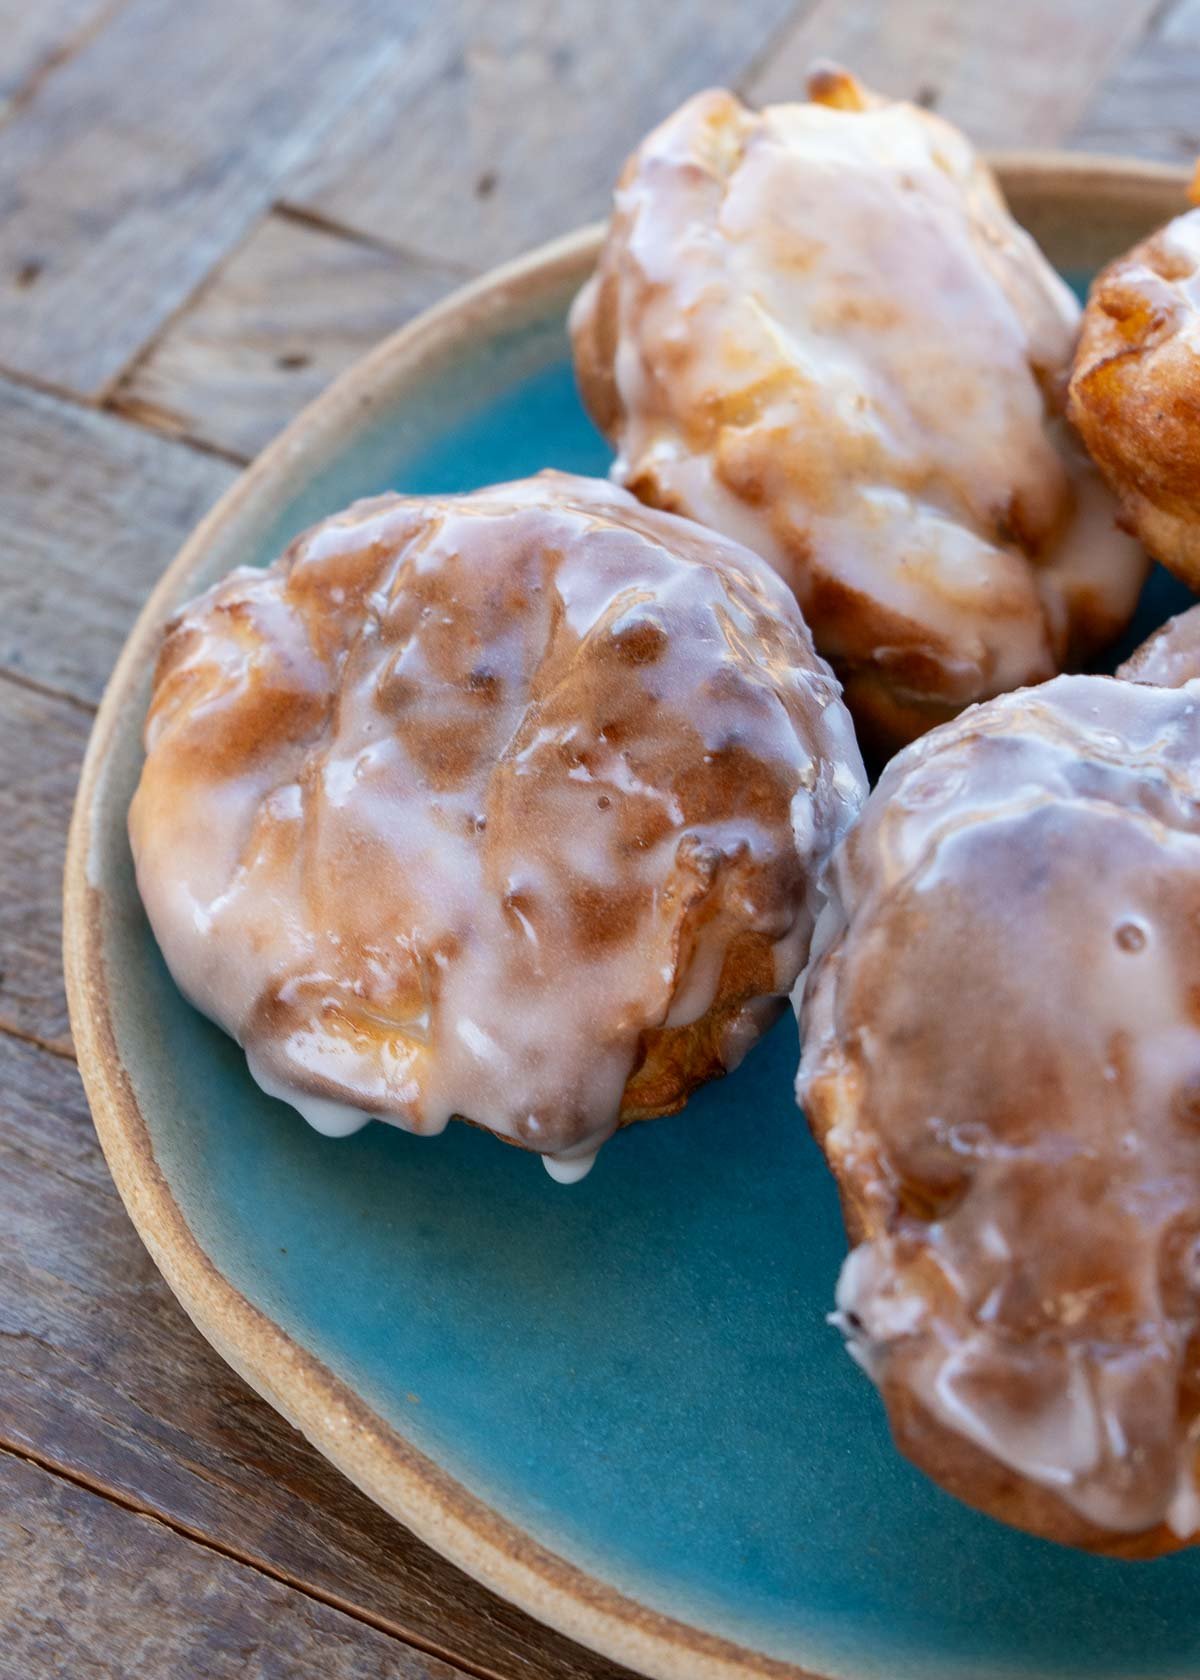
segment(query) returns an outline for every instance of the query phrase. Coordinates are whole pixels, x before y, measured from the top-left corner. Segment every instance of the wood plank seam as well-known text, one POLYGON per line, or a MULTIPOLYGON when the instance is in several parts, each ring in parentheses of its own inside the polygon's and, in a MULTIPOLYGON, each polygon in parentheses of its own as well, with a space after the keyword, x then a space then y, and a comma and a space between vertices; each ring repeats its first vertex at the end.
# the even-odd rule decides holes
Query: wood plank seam
POLYGON ((461 274, 368 241, 348 239, 309 219, 274 210, 260 222, 251 237, 226 260, 187 312, 129 372, 112 402, 115 412, 135 411, 175 437, 200 437, 238 455, 253 457, 351 364, 462 282, 461 274))
POLYGON ((383 1635, 450 1666, 477 1680, 512 1680, 499 1671, 470 1662, 431 1642, 409 1633, 333 1593, 327 1593, 199 1531, 193 1529, 64 1464, 12 1442, 0 1432, 0 1451, 75 1487, 149 1521, 208 1551, 250 1570, 383 1635))
POLYGON ((17 370, 0 360, 0 377, 52 398, 94 411, 99 407, 98 401, 94 396, 83 393, 50 379, 27 370, 17 370))
POLYGON ((77 695, 43 682, 24 673, 4 666, 0 666, 0 678, 41 696, 52 699, 65 701, 89 716, 95 716, 97 705, 77 695))
MULTIPOLYGON (((153 404, 118 389, 107 395, 99 406, 99 411, 112 415, 141 429, 197 452, 211 456, 239 468, 247 466, 253 457, 179 427, 174 418, 155 408, 153 404)), ((145 346, 145 356, 138 355, 121 374, 122 381, 135 374, 141 363, 153 353, 159 343, 156 338, 145 346)))
POLYGON ((303 226, 314 228, 358 246, 402 259, 433 273, 444 271, 458 274, 465 281, 475 278, 479 270, 451 258, 442 259, 424 251, 378 237, 364 230, 355 229, 320 211, 292 201, 285 197, 272 204, 273 213, 303 226))
POLYGON ((440 263, 458 261, 478 272, 605 213, 621 163, 644 133, 699 87, 733 81, 784 19, 793 20, 798 0, 747 0, 733 8, 717 0, 677 1, 655 9, 655 53, 646 54, 646 8, 636 0, 613 0, 605 7, 574 0, 552 7, 493 6, 476 0, 462 7, 429 8, 429 23, 391 77, 377 84, 376 95, 347 110, 290 176, 278 196, 409 248, 417 246, 440 263))
MULTIPOLYGON (((0 361, 0 377, 14 384, 90 413, 108 413, 116 415, 155 437, 164 438, 238 467, 246 466, 248 458, 205 439, 186 437, 166 432, 161 426, 154 425, 131 408, 128 412, 118 404, 113 403, 108 389, 92 394, 84 393, 0 361)), ((123 368, 114 384, 114 388, 141 359, 141 351, 131 359, 129 368, 123 368)), ((223 266, 223 262, 205 278, 205 283, 223 266)), ((190 295, 183 312, 195 301, 190 295)))
POLYGON ((20 1026, 0 1016, 0 1033, 15 1040, 31 1046, 63 1060, 76 1064, 77 1059, 73 1046, 68 1041, 46 1038, 20 1026))
MULTIPOLYGON (((250 1564, 246 1564, 233 1554, 227 1554, 197 1541, 183 1531, 163 1522, 150 1512, 136 1509, 136 1505, 127 1505, 117 1500, 109 1500, 86 1482, 40 1462, 38 1458, 23 1452, 6 1452, 0 1447, 0 1473, 6 1478, 13 1478, 13 1473, 27 1477, 35 1477, 42 1487, 54 1488, 54 1497, 81 1498, 89 1507, 110 1512, 121 1510, 135 1519, 142 1536, 157 1536, 170 1547, 182 1542, 182 1552, 186 1552, 191 1558, 193 1546, 204 1556, 210 1557, 209 1569, 220 1569, 224 1563, 234 1565, 235 1579, 240 1589, 245 1589, 255 1577, 264 1583, 271 1581, 272 1588, 284 1588, 284 1592, 305 1603, 310 1615, 318 1607, 323 1611, 333 1611, 334 1615, 365 1630, 365 1622, 335 1604, 326 1604, 300 1589, 294 1588, 290 1584, 270 1576, 250 1564), (220 1564, 216 1561, 220 1556, 220 1564)), ((377 1679, 384 1673, 392 1673, 392 1662, 402 1663, 405 1674, 413 1671, 408 1666, 407 1658, 421 1658, 428 1655, 437 1669, 465 1679, 477 1670, 468 1670, 458 1663, 450 1662, 405 1640, 400 1640, 386 1629, 371 1628, 372 1634, 388 1643, 383 1649, 387 1655, 387 1668, 380 1668, 376 1662, 367 1670, 360 1670, 361 1674, 368 1672, 377 1679)), ((138 1649, 138 1636, 135 1631, 124 1627, 118 1630, 118 1644, 113 1654, 117 1661, 128 1652, 139 1675, 146 1675, 146 1662, 139 1662, 134 1655, 138 1649), (132 1641, 126 1646, 126 1640, 132 1641)), ((234 1671, 240 1674, 267 1672, 258 1667, 245 1667, 259 1651, 259 1641, 255 1640, 249 1646, 241 1645, 237 1653, 240 1657, 239 1667, 234 1671)), ((56 1649, 59 1642, 66 1634, 58 1620, 51 1621, 47 1627, 56 1649)), ((198 1651, 188 1650, 188 1667, 185 1673, 207 1673, 207 1666, 201 1670, 192 1669, 192 1661, 198 1651)), ((19 1611, 25 1607, 17 1594, 9 1593, 8 1606, 13 1609, 13 1597, 19 1611)), ((124 1667, 118 1668, 107 1664, 102 1670, 109 1675, 124 1672, 124 1667)), ((227 1662, 221 1662, 219 1671, 228 1675, 234 1672, 227 1662)), ((92 1649, 87 1647, 87 1672, 92 1673, 92 1649)), ((17 1535, 23 1534, 20 1522, 20 1507, 17 1507, 17 1535)), ((44 1672, 58 1674, 65 1671, 56 1666, 44 1672)), ((201 1620, 197 1631, 203 1636, 205 1629, 201 1620)), ((283 1672, 272 1663, 270 1673, 283 1672)), ((151 1605, 157 1595, 151 1591, 151 1605)), ((200 1597, 200 1604, 207 1604, 207 1599, 200 1597)), ((31 1611, 37 1611, 35 1604, 30 1604, 31 1611)), ((46 1650, 43 1646, 35 1646, 35 1650, 46 1650)), ((96 1662, 96 1674, 102 1671, 96 1662)), ((426 1672, 424 1662, 421 1671, 426 1672)), ((3 1668, 3 1674, 11 1671, 3 1668)), ((91 1556, 87 1561, 91 1567, 91 1556)), ((230 1655, 226 1649, 224 1655, 230 1655)))
MULTIPOLYGON (((213 263, 197 280, 193 287, 159 323, 151 335, 135 349, 125 362, 93 396, 94 406, 108 411, 123 412, 114 400, 119 394, 121 385, 149 357, 172 330, 196 305, 230 260, 249 243, 260 230, 274 208, 268 203, 257 218, 247 224, 236 238, 227 244, 213 263)), ((236 464, 244 464, 244 459, 227 455, 219 446, 184 437, 189 446, 234 460, 236 464)), ((147 427, 164 435, 177 436, 166 429, 151 426, 147 427)))
POLYGON ((792 12, 772 30, 760 49, 754 54, 732 83, 732 90, 749 105, 755 102, 749 90, 773 59, 780 48, 813 7, 815 0, 799 0, 792 12))
POLYGON ((322 144, 326 132, 402 62, 420 20, 393 12, 388 0, 345 0, 335 9, 318 0, 255 0, 251 29, 243 0, 209 0, 199 31, 175 0, 128 0, 88 46, 50 78, 16 121, 5 125, 0 180, 12 210, 5 227, 18 284, 0 288, 0 330, 6 364, 101 395, 145 339, 279 193, 285 178, 322 144))
MULTIPOLYGON (((244 467, 250 462, 248 457, 204 438, 172 434, 132 411, 127 413, 118 403, 106 400, 97 406, 96 411, 113 415, 158 438, 163 438, 197 453, 211 457, 238 468, 244 467)), ((69 398, 84 407, 90 406, 76 397, 69 398)))
MULTIPOLYGON (((10 540, 6 564, 0 570, 0 672, 4 705, 11 707, 19 694, 27 706, 37 697, 69 703, 81 739, 129 628, 152 586, 195 523, 233 481, 241 465, 163 437, 161 432, 79 401, 47 396, 24 381, 0 379, 0 478, 6 483, 10 540)), ((65 825, 65 809, 55 819, 65 825)))

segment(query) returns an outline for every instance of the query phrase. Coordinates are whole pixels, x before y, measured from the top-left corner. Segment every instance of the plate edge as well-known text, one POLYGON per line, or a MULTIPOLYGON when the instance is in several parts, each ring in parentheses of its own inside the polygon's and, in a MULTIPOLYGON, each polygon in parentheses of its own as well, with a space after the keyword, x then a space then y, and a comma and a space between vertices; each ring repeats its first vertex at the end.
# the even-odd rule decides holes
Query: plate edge
POLYGON ((647 1608, 545 1548, 442 1470, 368 1407, 344 1382, 236 1289, 196 1239, 170 1191, 118 1050, 108 1003, 109 984, 103 952, 102 893, 89 879, 92 820, 117 730, 176 591, 213 545, 233 546, 252 521, 258 488, 298 479, 332 434, 365 429, 397 384, 404 384, 441 353, 500 320, 516 324, 543 299, 586 279, 600 245, 603 223, 566 235, 456 291, 376 346, 313 401, 232 485, 203 519, 153 589, 131 631, 103 695, 85 754, 68 836, 63 892, 63 952, 69 1011, 79 1068, 99 1139, 119 1194, 144 1245, 188 1316, 225 1361, 363 1492, 464 1572, 557 1631, 656 1680, 825 1680, 812 1671, 759 1654, 647 1608))
MULTIPOLYGON (((102 697, 83 762, 68 838, 63 887, 63 953, 69 1013, 81 1075, 98 1135, 119 1193, 141 1239, 186 1312, 220 1356, 363 1492, 467 1574, 563 1634, 656 1680, 829 1680, 808 1669, 758 1653, 643 1606, 541 1546, 408 1443, 333 1373, 242 1295, 222 1273, 190 1230, 155 1159, 151 1140, 117 1047, 110 1012, 101 923, 101 893, 87 878, 93 818, 114 737, 169 604, 200 559, 216 546, 232 547, 250 526, 259 487, 299 480, 333 434, 362 430, 399 385, 468 336, 535 310, 539 299, 584 280, 599 249, 604 224, 594 224, 549 243, 459 289, 376 346, 307 406, 234 483, 197 527, 155 586, 131 630, 102 697)), ((1101 185, 1113 200, 1182 199, 1191 173, 1175 166, 1082 153, 1004 152, 990 156, 1006 191, 1055 193, 1101 185)))

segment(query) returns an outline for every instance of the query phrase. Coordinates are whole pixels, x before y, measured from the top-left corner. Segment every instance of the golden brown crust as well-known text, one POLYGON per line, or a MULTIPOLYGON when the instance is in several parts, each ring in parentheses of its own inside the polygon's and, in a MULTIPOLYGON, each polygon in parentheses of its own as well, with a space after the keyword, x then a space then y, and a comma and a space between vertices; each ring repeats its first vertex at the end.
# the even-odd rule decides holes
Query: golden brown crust
POLYGON ((1052 1492, 1015 1473, 963 1436, 947 1430, 903 1383, 886 1381, 880 1386, 896 1448, 940 1486, 967 1505, 1008 1524, 1057 1543, 1123 1559, 1148 1559, 1172 1553, 1189 1546, 1162 1523, 1134 1535, 1117 1534, 1085 1519, 1052 1492))
MULTIPOLYGON (((896 1448, 943 1489, 978 1511, 1057 1543, 1126 1558, 1148 1558, 1179 1549, 1182 1543, 1163 1523, 1136 1535, 1116 1535, 1081 1516, 1054 1493, 1020 1475, 933 1415, 902 1377, 884 1374, 879 1384, 896 1448)), ((854 1071, 850 1059, 833 1056, 827 1047, 821 1059, 807 1070, 803 1108, 811 1130, 835 1174, 847 1237, 852 1247, 885 1235, 887 1224, 871 1185, 887 1169, 855 1123, 854 1071), (855 1134, 853 1150, 847 1150, 834 1136, 839 1114, 855 1134)))
POLYGON ((570 330, 584 404, 619 450, 614 475, 647 504, 685 514, 754 546, 793 587, 820 649, 836 669, 864 739, 884 754, 975 700, 1043 679, 1093 653, 1125 624, 1144 578, 1145 556, 1114 527, 1111 499, 1062 420, 1063 390, 1078 319, 1077 304, 1008 214, 992 176, 957 131, 927 113, 873 96, 837 67, 821 67, 810 82, 811 103, 751 112, 721 89, 697 95, 645 140, 621 174, 609 233, 594 276, 575 301, 570 330))
POLYGON ((774 1022, 785 1008, 785 999, 778 995, 774 956, 770 943, 760 935, 747 932, 734 936, 727 948, 713 1004, 699 1020, 686 1025, 653 1028, 643 1036, 637 1064, 623 1091, 620 1124, 677 1112, 699 1086, 731 1070, 747 1046, 745 1030, 739 1038, 737 1026, 747 1009, 751 1012, 745 1028, 757 1036, 774 1022))
POLYGON ((315 526, 266 572, 240 571, 183 611, 167 629, 147 725, 148 758, 129 818, 140 888, 167 959, 188 996, 244 1043, 259 1082, 334 1130, 372 1113, 424 1132, 465 1116, 547 1156, 586 1157, 618 1123, 678 1111, 694 1087, 733 1066, 778 1010, 806 956, 824 854, 857 809, 864 781, 849 719, 788 592, 757 557, 701 528, 651 511, 604 482, 551 474, 462 497, 380 497, 315 526))
MULTIPOLYGON (((946 1489, 1000 1519, 1057 1541, 1128 1557, 1160 1555, 1200 1535, 1200 959, 1200 711, 1189 690, 1172 690, 1161 646, 1156 679, 1065 678, 973 708, 893 760, 834 860, 831 902, 819 922, 802 1002, 801 1103, 837 1180, 853 1248, 839 1281, 838 1311, 852 1346, 881 1389, 898 1446, 946 1489)), ((1175 627, 1175 655, 1196 626, 1175 627)))
POLYGON ((1124 520, 1153 554, 1192 587, 1200 587, 1200 356, 1197 351, 1200 328, 1200 209, 1180 216, 1107 267, 1092 284, 1070 381, 1068 413, 1120 501, 1124 520))

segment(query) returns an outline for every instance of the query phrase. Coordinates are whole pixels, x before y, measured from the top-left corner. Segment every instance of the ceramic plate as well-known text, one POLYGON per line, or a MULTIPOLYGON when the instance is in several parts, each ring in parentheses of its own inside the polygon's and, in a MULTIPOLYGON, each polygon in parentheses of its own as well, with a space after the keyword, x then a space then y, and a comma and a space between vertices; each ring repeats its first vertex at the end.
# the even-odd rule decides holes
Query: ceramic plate
MULTIPOLYGON (((465 1569, 546 1621, 652 1676, 699 1680, 811 1674, 867 1680, 1200 1675, 1200 1550, 1145 1566, 1088 1558, 1009 1531, 945 1496, 893 1452, 878 1398, 825 1321, 844 1244, 833 1184, 791 1101, 797 1030, 782 1023, 735 1075, 697 1095, 683 1116, 623 1131, 579 1187, 555 1186, 538 1161, 464 1125, 424 1141, 376 1123, 349 1140, 325 1140, 252 1085, 239 1050, 178 996, 158 955, 136 895, 123 819, 139 768, 139 734, 160 625, 171 608, 237 563, 265 564, 306 524, 367 493, 462 490, 550 466, 603 474, 609 456, 574 395, 563 317, 598 247, 594 229, 553 246, 467 290, 392 338, 302 416, 229 493, 164 577, 132 635, 102 705, 83 775, 68 862, 66 955, 74 1031, 88 1093, 115 1179, 142 1237, 188 1312, 225 1357, 366 1492, 465 1569)), ((1183 179, 1172 172, 1082 159, 1025 159, 1003 165, 1014 206, 1073 280, 1184 205, 1183 179)), ((1137 634, 1183 602, 1156 574, 1137 634)))

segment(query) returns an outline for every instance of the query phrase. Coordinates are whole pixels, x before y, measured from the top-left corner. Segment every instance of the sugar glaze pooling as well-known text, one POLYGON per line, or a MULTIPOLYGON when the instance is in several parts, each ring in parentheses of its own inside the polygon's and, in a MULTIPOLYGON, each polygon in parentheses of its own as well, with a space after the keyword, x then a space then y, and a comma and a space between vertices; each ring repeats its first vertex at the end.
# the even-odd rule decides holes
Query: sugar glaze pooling
POLYGON ((774 1017, 807 955, 824 857, 859 805, 865 785, 849 719, 788 592, 755 556, 602 483, 553 475, 452 499, 380 498, 316 526, 267 572, 239 571, 182 612, 164 643, 147 731, 148 762, 129 816, 140 888, 161 946, 183 991, 244 1043, 254 1078, 325 1132, 342 1136, 375 1115, 427 1135, 464 1116, 542 1155, 556 1179, 578 1180, 618 1121, 679 1108, 693 1084, 736 1063, 774 1017))
MULTIPOLYGON (((1065 677, 967 711, 893 760, 833 865, 833 896, 819 923, 803 1008, 805 1047, 798 1091, 839 1179, 856 1245, 840 1274, 837 1317, 857 1358, 881 1386, 900 1441, 936 1476, 1003 1517, 1011 1494, 999 1477, 989 1498, 979 1465, 959 1465, 947 1443, 956 1436, 1053 1496, 1102 1535, 1163 1534, 1157 1550, 1200 1529, 1200 944, 1200 681, 1175 690, 1100 677, 1065 677)), ((1022 1524, 1067 1538, 1053 1517, 1022 1524)))
POLYGON ((571 312, 575 353, 587 406, 619 450, 613 476, 652 504, 689 515, 762 553, 794 588, 818 646, 842 677, 852 712, 870 733, 896 745, 971 701, 1045 678, 1111 638, 1132 612, 1146 568, 1140 547, 1115 527, 1115 501, 1060 417, 1062 392, 1080 319, 1079 304, 1007 208, 991 171, 961 132, 929 111, 869 94, 844 72, 815 74, 809 101, 751 111, 723 90, 696 95, 644 140, 621 174, 601 263, 571 312))

